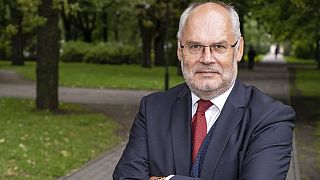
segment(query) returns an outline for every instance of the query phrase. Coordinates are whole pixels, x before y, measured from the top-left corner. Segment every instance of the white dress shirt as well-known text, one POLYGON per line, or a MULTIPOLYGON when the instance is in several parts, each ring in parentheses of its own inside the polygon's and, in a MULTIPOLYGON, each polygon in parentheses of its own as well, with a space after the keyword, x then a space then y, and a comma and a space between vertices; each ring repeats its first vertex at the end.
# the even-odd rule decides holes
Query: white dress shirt
MULTIPOLYGON (((207 134, 219 116, 224 105, 234 85, 234 83, 227 91, 220 95, 210 100, 213 104, 213 105, 209 107, 209 108, 205 113, 206 120, 207 124, 207 134)), ((192 118, 195 114, 197 109, 198 103, 197 103, 200 98, 193 93, 191 93, 192 99, 192 118)))
MULTIPOLYGON (((218 118, 224 106, 224 105, 234 86, 234 84, 232 84, 232 85, 227 91, 220 95, 210 100, 213 104, 213 105, 209 107, 209 108, 205 113, 206 120, 207 126, 207 133, 208 133, 210 129, 214 124, 218 118)), ((200 98, 197 96, 192 92, 191 91, 192 105, 192 118, 195 114, 197 109, 198 103, 197 103, 200 98)), ((165 180, 169 180, 175 175, 170 175, 165 178, 165 180)))

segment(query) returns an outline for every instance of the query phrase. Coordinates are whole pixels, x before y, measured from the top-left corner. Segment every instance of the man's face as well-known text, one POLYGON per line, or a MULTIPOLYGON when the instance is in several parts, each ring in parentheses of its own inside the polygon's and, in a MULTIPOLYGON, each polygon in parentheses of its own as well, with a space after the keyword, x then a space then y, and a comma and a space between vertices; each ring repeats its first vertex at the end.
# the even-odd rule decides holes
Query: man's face
POLYGON ((178 47, 178 56, 182 66, 182 71, 186 82, 192 91, 201 98, 210 99, 221 94, 230 88, 237 75, 237 62, 241 60, 243 42, 242 38, 235 37, 232 29, 229 15, 226 10, 225 10, 219 6, 212 10, 213 7, 202 7, 200 6, 192 12, 185 25, 180 43, 185 48, 178 47), (214 48, 205 47, 203 51, 196 53, 190 51, 190 46, 199 45, 206 45, 204 46, 218 45, 214 47, 218 47, 222 44, 228 47, 225 52, 221 53, 214 48), (239 43, 237 47, 230 47, 230 45, 234 45, 236 42, 239 43))

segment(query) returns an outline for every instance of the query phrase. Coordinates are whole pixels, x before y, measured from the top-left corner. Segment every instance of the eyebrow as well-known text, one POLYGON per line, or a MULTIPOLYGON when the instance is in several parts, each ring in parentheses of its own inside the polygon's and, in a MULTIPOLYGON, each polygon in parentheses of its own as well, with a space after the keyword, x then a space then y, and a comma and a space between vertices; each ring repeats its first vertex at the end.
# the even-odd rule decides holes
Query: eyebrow
MULTIPOLYGON (((229 43, 225 40, 220 40, 222 41, 215 42, 210 44, 210 45, 219 44, 225 44, 229 43)), ((203 43, 195 41, 186 41, 186 44, 194 44, 203 45, 203 43)))
POLYGON ((202 44, 202 43, 194 41, 186 41, 186 44, 202 44))

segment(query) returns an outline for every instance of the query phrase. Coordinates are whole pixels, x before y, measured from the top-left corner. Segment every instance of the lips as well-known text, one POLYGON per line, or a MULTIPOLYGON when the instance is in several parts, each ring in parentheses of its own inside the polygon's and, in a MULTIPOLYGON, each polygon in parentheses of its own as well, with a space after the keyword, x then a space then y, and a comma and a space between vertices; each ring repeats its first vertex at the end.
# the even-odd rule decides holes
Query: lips
POLYGON ((195 66, 193 70, 194 74, 206 74, 210 75, 215 74, 221 74, 221 71, 218 69, 220 69, 219 67, 209 66, 195 66))
POLYGON ((219 74, 219 72, 214 70, 196 70, 195 73, 204 74, 219 74))
POLYGON ((196 71, 196 73, 219 73, 216 71, 196 71))

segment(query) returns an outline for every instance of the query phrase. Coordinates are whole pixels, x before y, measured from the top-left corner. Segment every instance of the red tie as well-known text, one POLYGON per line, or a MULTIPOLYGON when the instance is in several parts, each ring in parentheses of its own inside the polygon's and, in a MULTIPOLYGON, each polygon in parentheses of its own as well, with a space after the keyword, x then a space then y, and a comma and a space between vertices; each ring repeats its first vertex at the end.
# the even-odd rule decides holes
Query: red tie
POLYGON ((197 110, 192 120, 192 127, 193 141, 192 139, 193 144, 192 157, 192 162, 196 161, 195 160, 200 147, 207 133, 207 127, 206 123, 205 112, 209 107, 213 105, 213 104, 211 101, 207 100, 201 100, 201 98, 198 102, 198 105, 197 110))

